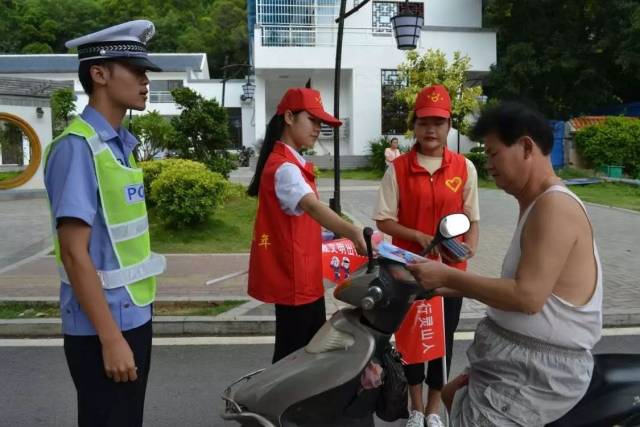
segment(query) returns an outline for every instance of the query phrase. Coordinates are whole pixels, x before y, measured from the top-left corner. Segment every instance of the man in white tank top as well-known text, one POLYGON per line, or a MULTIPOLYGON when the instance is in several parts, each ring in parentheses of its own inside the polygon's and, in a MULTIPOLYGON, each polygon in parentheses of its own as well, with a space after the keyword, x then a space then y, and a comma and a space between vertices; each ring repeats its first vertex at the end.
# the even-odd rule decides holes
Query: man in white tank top
POLYGON ((517 230, 504 260, 501 278, 488 278, 450 268, 439 262, 426 262, 408 267, 424 287, 446 296, 457 295, 476 299, 488 305, 487 316, 478 326, 473 343, 467 353, 470 364, 468 373, 453 380, 443 390, 442 397, 450 411, 452 426, 492 425, 503 426, 542 426, 559 418, 571 409, 586 392, 593 368, 591 350, 600 338, 602 326, 602 272, 590 222, 582 202, 564 186, 553 170, 550 159, 553 142, 552 132, 542 115, 518 103, 502 103, 484 112, 474 127, 475 136, 484 140, 488 171, 499 187, 517 199, 520 209, 517 230))

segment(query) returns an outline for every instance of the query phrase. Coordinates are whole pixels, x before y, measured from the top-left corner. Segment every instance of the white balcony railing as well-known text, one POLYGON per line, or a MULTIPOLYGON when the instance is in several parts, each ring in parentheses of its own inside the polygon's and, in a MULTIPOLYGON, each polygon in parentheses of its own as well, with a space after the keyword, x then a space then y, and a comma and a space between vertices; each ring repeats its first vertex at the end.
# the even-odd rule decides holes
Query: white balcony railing
POLYGON ((264 25, 299 25, 306 26, 327 25, 333 23, 339 12, 339 2, 336 0, 257 0, 256 9, 256 23, 261 26, 264 25))
MULTIPOLYGON (((335 46, 337 38, 337 26, 293 26, 271 25, 263 25, 260 29, 261 33, 260 38, 261 45, 267 47, 306 47, 335 46)), ((344 29, 343 42, 346 45, 369 46, 394 46, 395 42, 391 33, 386 33, 382 34, 376 31, 372 28, 358 28, 350 27, 344 29)))

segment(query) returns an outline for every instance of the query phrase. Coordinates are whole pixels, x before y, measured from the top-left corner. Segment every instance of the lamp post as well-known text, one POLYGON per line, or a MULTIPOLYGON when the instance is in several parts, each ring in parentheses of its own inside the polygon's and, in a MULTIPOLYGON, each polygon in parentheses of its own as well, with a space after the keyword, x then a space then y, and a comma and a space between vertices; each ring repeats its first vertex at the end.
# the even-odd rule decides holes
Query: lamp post
POLYGON ((409 4, 408 0, 405 0, 405 4, 398 4, 399 14, 391 19, 398 49, 403 50, 412 50, 416 48, 424 22, 424 17, 412 11, 409 4))
MULTIPOLYGON (((225 100, 226 82, 233 76, 238 69, 248 69, 248 73, 253 67, 249 64, 228 64, 228 57, 225 57, 225 65, 221 69, 223 72, 222 85, 223 83, 222 90, 221 105, 224 109, 225 104, 225 100), (232 69, 235 71, 229 77, 227 74, 227 70, 231 70, 232 69)), ((244 88, 247 84, 251 84, 247 73, 247 83, 243 87, 243 94, 241 97, 245 95, 244 88)), ((251 99, 253 96, 253 91, 251 94, 251 99)), ((253 90, 255 91, 255 85, 253 90)))
POLYGON ((247 76, 247 81, 243 86, 242 84, 243 93, 241 96, 241 100, 244 101, 249 101, 253 100, 255 92, 255 84, 253 84, 250 80, 248 73, 247 76))
MULTIPOLYGON (((399 4, 399 14, 391 19, 397 44, 398 49, 404 50, 415 49, 417 44, 424 21, 423 17, 416 14, 412 14, 407 0, 403 3, 399 4)), ((334 74, 334 117, 340 119, 339 112, 340 94, 342 50, 344 27, 344 20, 348 17, 356 12, 371 0, 364 0, 348 12, 346 12, 346 0, 341 0, 338 18, 334 21, 338 24, 338 30, 336 48, 336 56, 334 74)), ((340 141, 339 130, 333 129, 334 143, 334 194, 330 201, 330 208, 339 214, 341 213, 340 190, 340 149, 339 145, 340 141)))

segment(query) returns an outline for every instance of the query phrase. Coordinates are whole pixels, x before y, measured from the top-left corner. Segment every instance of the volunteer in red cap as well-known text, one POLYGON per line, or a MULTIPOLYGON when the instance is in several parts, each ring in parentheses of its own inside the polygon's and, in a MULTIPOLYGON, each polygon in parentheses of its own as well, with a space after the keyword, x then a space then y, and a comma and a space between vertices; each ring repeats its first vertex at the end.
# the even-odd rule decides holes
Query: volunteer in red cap
POLYGON ((336 128, 342 123, 324 110, 319 91, 307 88, 291 88, 284 95, 267 127, 257 164, 255 174, 248 189, 249 195, 258 197, 258 209, 251 248, 248 289, 249 295, 263 302, 276 304, 276 333, 273 359, 274 363, 306 345, 326 320, 321 261, 321 226, 353 241, 359 254, 366 254, 366 248, 361 229, 345 221, 319 200, 316 185, 313 165, 299 154, 300 149, 312 149, 320 133, 321 122, 336 128))
MULTIPOLYGON (((477 173, 473 164, 462 155, 449 151, 447 147, 447 137, 451 127, 451 101, 447 89, 439 84, 423 88, 417 97, 412 115, 413 131, 416 142, 410 151, 396 159, 387 170, 382 180, 374 218, 380 230, 392 236, 394 245, 419 253, 427 246, 434 236, 440 218, 451 213, 465 212, 471 220, 471 229, 461 240, 471 253, 463 259, 455 259, 445 253, 431 253, 430 257, 443 260, 447 265, 466 270, 466 259, 474 254, 477 246, 479 231, 478 225, 479 215, 477 188, 477 173)), ((442 359, 430 362, 425 380, 423 352, 415 350, 422 345, 421 339, 411 326, 415 324, 417 311, 414 305, 396 334, 396 345, 403 357, 408 382, 412 408, 407 426, 419 426, 438 427, 443 425, 439 417, 440 391, 443 385, 442 359), (424 379, 429 388, 426 408, 422 401, 422 383, 424 379)), ((452 297, 444 300, 447 365, 448 372, 452 355, 453 336, 458 323, 462 302, 462 298, 452 297)))

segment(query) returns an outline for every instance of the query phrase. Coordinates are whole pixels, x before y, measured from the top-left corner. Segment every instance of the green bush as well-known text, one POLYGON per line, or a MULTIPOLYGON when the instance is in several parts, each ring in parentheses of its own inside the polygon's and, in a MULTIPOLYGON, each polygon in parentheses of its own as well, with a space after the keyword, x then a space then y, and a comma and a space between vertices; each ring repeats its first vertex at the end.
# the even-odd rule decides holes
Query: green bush
POLYGON ((369 161, 369 165, 372 169, 377 170, 384 172, 386 169, 385 155, 384 154, 385 149, 390 147, 390 139, 385 136, 376 139, 369 142, 369 150, 370 154, 369 161))
POLYGON ((238 168, 239 163, 239 159, 238 155, 230 153, 226 151, 222 151, 216 154, 218 155, 212 156, 207 162, 206 164, 210 171, 216 172, 220 174, 227 180, 232 171, 238 168))
POLYGON ((163 171, 170 167, 186 167, 195 168, 203 170, 206 170, 206 166, 200 163, 188 160, 180 159, 166 159, 162 160, 155 160, 140 162, 137 164, 143 171, 144 186, 147 205, 151 206, 155 204, 151 193, 152 184, 163 171))
POLYGON ((631 119, 623 117, 609 117, 603 123, 586 127, 578 131, 575 136, 576 147, 580 155, 593 167, 598 169, 603 165, 610 165, 623 166, 625 174, 637 178, 640 174, 640 120, 631 119))
POLYGON ((166 165, 166 161, 160 160, 153 160, 149 161, 139 162, 138 165, 143 171, 143 176, 146 202, 148 206, 154 205, 151 196, 151 185, 164 169, 166 165))
POLYGON ((465 155, 474 165, 477 171, 478 177, 482 179, 488 179, 488 174, 486 168, 487 155, 483 152, 470 152, 465 155))
POLYGON ((151 184, 151 197, 162 221, 167 225, 181 228, 205 222, 209 216, 213 214, 216 208, 222 204, 226 196, 228 183, 220 174, 210 171, 201 163, 185 160, 177 160, 166 161, 170 162, 151 184))

